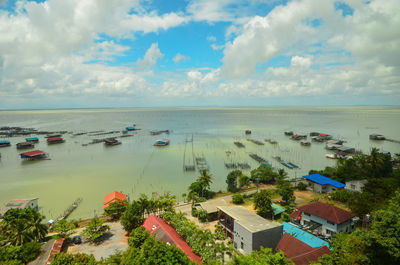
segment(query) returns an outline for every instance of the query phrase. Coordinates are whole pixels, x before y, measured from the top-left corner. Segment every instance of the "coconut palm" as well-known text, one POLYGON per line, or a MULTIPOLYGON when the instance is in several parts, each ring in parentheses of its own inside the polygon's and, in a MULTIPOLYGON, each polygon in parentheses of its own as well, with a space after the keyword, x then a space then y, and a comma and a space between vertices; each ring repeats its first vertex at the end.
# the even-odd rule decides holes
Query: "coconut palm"
POLYGON ((208 171, 204 169, 205 170, 201 170, 200 175, 197 179, 197 182, 199 182, 203 184, 201 194, 203 198, 204 196, 204 192, 206 188, 210 188, 210 186, 212 182, 212 176, 208 171))

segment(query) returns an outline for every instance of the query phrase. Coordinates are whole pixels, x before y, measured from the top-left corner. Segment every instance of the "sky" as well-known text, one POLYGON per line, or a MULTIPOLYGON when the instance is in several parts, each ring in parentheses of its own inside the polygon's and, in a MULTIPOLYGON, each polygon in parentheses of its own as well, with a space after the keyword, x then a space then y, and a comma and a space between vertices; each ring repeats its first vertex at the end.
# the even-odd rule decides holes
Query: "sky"
POLYGON ((296 0, 290 1, 268 0, 50 0, 43 1, 14 0, 0 0, 0 109, 142 107, 229 106, 311 106, 352 105, 400 105, 400 0, 296 0))

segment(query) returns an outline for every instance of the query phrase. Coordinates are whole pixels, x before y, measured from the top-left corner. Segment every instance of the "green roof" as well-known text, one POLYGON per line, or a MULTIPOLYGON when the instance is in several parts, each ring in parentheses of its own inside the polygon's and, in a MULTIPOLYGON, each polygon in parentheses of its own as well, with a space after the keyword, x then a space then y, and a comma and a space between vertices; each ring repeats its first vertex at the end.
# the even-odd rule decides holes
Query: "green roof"
POLYGON ((283 207, 274 203, 271 203, 271 204, 273 211, 274 215, 277 215, 283 213, 286 209, 283 207))

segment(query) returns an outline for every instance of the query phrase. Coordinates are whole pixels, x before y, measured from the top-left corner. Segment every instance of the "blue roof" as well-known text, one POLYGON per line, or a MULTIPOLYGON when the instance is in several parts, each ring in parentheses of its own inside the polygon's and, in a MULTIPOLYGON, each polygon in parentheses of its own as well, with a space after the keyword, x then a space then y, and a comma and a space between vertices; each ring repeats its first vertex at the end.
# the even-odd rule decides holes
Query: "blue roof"
POLYGON ((28 141, 36 140, 40 140, 39 139, 38 137, 30 137, 25 139, 28 141))
POLYGON ((135 129, 134 126, 129 126, 125 128, 128 130, 134 130, 135 129))
POLYGON ((283 223, 283 233, 287 233, 308 245, 314 248, 324 246, 330 247, 329 243, 323 240, 316 236, 305 231, 290 223, 284 222, 283 223))
POLYGON ((0 140, 0 144, 6 144, 11 142, 7 140, 0 140))
POLYGON ((333 186, 337 188, 342 188, 346 186, 345 184, 339 182, 324 176, 319 174, 314 174, 310 175, 302 176, 305 178, 321 185, 328 185, 326 184, 333 186))

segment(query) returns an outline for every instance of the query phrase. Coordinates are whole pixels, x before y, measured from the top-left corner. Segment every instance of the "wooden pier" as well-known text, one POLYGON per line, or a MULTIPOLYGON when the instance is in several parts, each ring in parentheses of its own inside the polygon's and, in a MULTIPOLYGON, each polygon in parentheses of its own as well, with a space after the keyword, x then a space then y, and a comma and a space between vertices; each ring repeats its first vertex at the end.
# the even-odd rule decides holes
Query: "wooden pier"
POLYGON ((77 198, 63 213, 63 214, 56 218, 55 222, 52 224, 54 225, 59 221, 67 218, 79 205, 81 203, 83 199, 81 198, 77 198))

